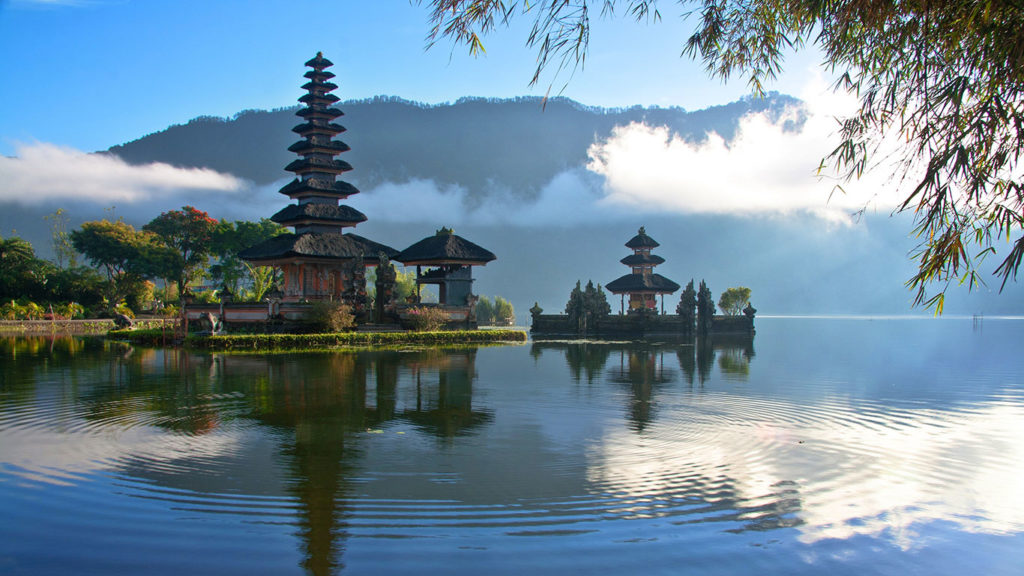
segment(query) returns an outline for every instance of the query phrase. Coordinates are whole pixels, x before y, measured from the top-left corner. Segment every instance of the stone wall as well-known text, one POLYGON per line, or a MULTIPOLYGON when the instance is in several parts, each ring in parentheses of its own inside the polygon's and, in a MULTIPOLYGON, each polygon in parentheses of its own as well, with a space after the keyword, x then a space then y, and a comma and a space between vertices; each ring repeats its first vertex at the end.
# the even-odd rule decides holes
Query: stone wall
MULTIPOLYGON (((568 315, 541 315, 533 315, 531 334, 537 337, 559 338, 595 337, 608 338, 685 337, 692 337, 695 333, 691 322, 689 325, 680 315, 643 315, 639 314, 609 315, 588 326, 585 333, 581 333, 577 326, 569 322, 568 315)), ((754 335, 753 319, 745 316, 727 316, 717 315, 712 318, 711 335, 754 335)))

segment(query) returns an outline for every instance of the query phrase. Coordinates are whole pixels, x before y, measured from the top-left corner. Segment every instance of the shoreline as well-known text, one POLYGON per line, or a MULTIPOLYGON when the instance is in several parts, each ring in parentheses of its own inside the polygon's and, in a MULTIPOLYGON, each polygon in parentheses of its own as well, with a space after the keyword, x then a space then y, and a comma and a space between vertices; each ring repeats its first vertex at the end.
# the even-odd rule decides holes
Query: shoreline
MULTIPOLYGON (((186 348, 213 351, 264 351, 332 349, 350 347, 370 347, 416 345, 434 346, 524 343, 528 341, 527 332, 520 330, 498 329, 481 330, 436 331, 430 332, 348 332, 313 334, 256 334, 188 335, 181 344, 186 348)), ((134 344, 163 346, 174 343, 173 336, 161 330, 136 330, 111 330, 106 334, 109 339, 126 341, 134 344)))

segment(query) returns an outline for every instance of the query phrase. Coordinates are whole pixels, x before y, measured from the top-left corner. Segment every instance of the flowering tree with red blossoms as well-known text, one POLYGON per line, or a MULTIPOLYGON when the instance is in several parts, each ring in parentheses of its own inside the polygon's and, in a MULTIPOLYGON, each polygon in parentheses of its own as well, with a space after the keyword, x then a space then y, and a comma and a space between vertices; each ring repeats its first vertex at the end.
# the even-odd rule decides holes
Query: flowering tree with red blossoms
POLYGON ((174 256, 172 265, 166 277, 175 280, 180 294, 183 294, 189 279, 197 269, 205 267, 212 250, 212 236, 218 224, 218 220, 191 206, 185 206, 180 210, 174 210, 163 213, 144 226, 143 230, 155 234, 167 248, 171 250, 174 256))

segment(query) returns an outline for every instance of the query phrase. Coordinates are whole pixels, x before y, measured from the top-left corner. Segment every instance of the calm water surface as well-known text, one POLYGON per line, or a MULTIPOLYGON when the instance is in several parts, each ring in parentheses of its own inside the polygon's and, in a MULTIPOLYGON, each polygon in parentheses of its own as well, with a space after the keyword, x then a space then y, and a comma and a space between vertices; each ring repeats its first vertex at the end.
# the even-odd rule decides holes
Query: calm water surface
POLYGON ((215 355, 127 346, 98 340, 29 338, 0 340, 0 574, 11 574, 692 574, 1024 574, 1024 320, 860 320, 759 318, 757 338, 708 346, 541 343, 496 348, 259 355, 215 355))

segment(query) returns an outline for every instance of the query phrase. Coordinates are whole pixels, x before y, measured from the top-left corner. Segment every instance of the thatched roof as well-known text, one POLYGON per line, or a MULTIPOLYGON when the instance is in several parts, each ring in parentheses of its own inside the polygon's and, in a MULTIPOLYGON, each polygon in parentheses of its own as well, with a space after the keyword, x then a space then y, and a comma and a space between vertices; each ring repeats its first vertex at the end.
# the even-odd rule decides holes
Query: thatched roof
POLYGON ((680 289, 680 285, 656 273, 647 275, 643 274, 631 274, 623 276, 605 285, 605 289, 615 294, 632 293, 672 293, 680 289))
POLYGON ((358 189, 349 183, 344 181, 336 181, 313 178, 302 180, 296 178, 279 190, 280 193, 291 197, 302 195, 318 195, 326 197, 334 196, 345 197, 359 193, 358 189))
POLYGON ((625 244, 625 246, 632 249, 647 248, 651 248, 659 246, 660 244, 646 234, 644 226, 638 230, 638 234, 625 244))
POLYGON ((493 253, 443 228, 437 234, 419 241, 397 254, 394 259, 406 265, 430 265, 453 264, 483 265, 497 258, 493 253))
POLYGON ((338 85, 330 82, 326 82, 325 79, 317 78, 313 78, 311 81, 301 86, 301 88, 308 91, 312 91, 317 89, 321 89, 324 91, 332 91, 338 88, 338 85))
POLYGON ((308 93, 298 98, 299 102, 305 103, 311 106, 320 105, 329 105, 339 101, 340 99, 337 95, 326 93, 328 94, 322 94, 308 93))
POLYGON ((352 166, 347 162, 340 160, 326 160, 318 158, 305 158, 296 160, 286 166, 285 170, 298 173, 311 172, 341 173, 352 170, 352 166))
POLYGON ((328 119, 332 119, 344 115, 344 114, 340 109, 334 108, 320 108, 304 107, 299 109, 296 113, 297 116, 304 118, 320 117, 328 119))
POLYGON ((621 259, 620 262, 628 266, 650 265, 655 266, 665 262, 664 258, 651 254, 633 254, 621 259))
POLYGON ((361 256, 368 261, 376 261, 382 251, 393 260, 398 252, 390 247, 354 234, 324 233, 312 233, 300 234, 282 234, 242 251, 239 255, 244 261, 265 262, 291 258, 313 258, 337 260, 346 260, 361 256))
POLYGON ((322 143, 315 143, 309 140, 301 140, 289 146, 288 151, 302 155, 315 153, 338 154, 348 151, 350 148, 347 144, 341 141, 330 141, 322 143))
POLYGON ((334 223, 349 223, 353 224, 366 221, 367 217, 359 211, 346 205, 308 203, 299 205, 289 205, 272 216, 271 220, 283 225, 289 225, 293 223, 313 220, 334 223))
POLYGON ((320 124, 316 124, 312 122, 305 122, 292 128, 292 131, 303 136, 314 133, 334 135, 347 131, 345 127, 336 123, 320 124))
POLYGON ((316 56, 305 63, 305 66, 313 68, 319 70, 333 66, 333 63, 329 60, 323 57, 322 52, 318 52, 316 56))
POLYGON ((331 72, 322 70, 310 70, 305 73, 304 77, 314 81, 325 81, 335 77, 335 74, 331 72))

